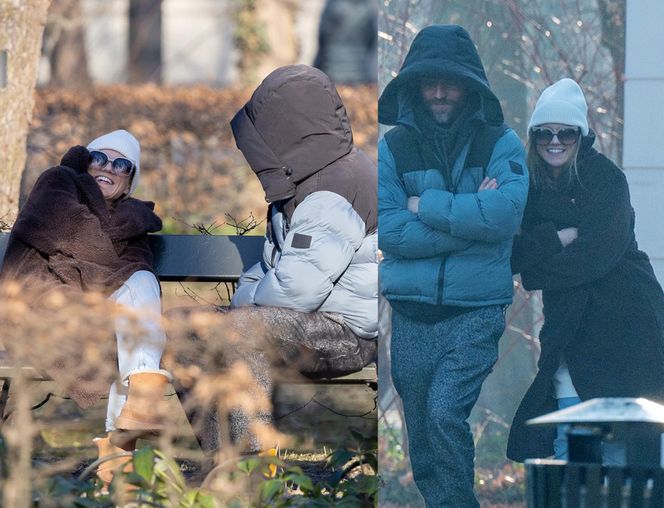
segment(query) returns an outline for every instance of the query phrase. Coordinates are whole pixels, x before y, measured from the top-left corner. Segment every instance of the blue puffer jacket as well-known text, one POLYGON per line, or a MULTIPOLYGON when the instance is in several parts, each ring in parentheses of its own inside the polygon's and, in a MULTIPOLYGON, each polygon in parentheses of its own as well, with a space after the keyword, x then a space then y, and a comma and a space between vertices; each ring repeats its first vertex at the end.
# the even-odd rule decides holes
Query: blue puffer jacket
POLYGON ((378 148, 379 246, 385 255, 380 270, 382 291, 389 300, 469 307, 511 303, 513 292, 510 258, 512 239, 520 224, 528 192, 528 179, 522 144, 513 129, 506 129, 496 142, 486 167, 465 167, 472 139, 484 124, 500 125, 503 116, 498 102, 490 90, 478 55, 467 34, 459 27, 435 26, 423 30, 415 40, 398 77, 389 84, 379 101, 379 116, 384 123, 397 125, 397 129, 412 129, 419 135, 424 136, 413 93, 419 89, 412 80, 440 73, 461 79, 474 99, 477 109, 468 120, 473 122, 468 140, 450 166, 451 183, 447 181, 441 168, 425 164, 420 168, 398 168, 387 141, 383 137, 378 148), (477 192, 484 176, 497 179, 498 189, 477 192), (407 204, 410 196, 420 196, 418 215, 408 211, 407 204))

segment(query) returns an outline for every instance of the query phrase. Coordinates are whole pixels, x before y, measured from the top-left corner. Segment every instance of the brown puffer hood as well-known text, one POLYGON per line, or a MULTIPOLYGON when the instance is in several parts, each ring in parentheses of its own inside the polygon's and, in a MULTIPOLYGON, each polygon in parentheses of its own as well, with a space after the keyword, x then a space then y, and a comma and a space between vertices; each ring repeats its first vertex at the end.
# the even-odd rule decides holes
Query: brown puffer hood
POLYGON ((262 184, 268 203, 289 198, 295 195, 297 184, 350 152, 353 147, 352 132, 345 108, 331 80, 322 71, 306 65, 289 65, 277 69, 267 76, 255 91, 249 101, 233 118, 231 125, 237 145, 262 184))

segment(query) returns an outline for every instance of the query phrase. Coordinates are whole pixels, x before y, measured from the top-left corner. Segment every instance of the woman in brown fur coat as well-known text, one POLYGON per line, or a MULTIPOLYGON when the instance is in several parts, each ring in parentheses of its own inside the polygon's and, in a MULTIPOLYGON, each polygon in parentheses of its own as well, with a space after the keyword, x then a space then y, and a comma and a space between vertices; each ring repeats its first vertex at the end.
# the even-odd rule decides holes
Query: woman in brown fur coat
MULTIPOLYGON (((153 270, 153 258, 147 234, 161 230, 161 219, 153 212, 154 204, 130 197, 140 181, 140 146, 135 137, 125 130, 117 130, 95 139, 85 148, 80 145, 69 150, 59 165, 46 170, 36 182, 12 229, 0 277, 1 282, 15 281, 20 283, 24 294, 30 295, 30 304, 35 309, 50 294, 57 291, 65 296, 64 301, 80 301, 83 292, 98 292, 121 306, 137 311, 140 332, 130 330, 128 318, 115 318, 115 331, 117 346, 117 380, 109 387, 106 426, 107 436, 95 439, 101 456, 134 449, 137 437, 161 430, 164 424, 160 404, 170 375, 159 367, 166 338, 160 322, 161 311, 160 286, 153 270)), ((21 350, 32 364, 47 371, 83 409, 95 402, 101 394, 84 382, 83 372, 97 371, 100 367, 73 359, 69 353, 46 352, 40 347, 26 348, 22 339, 21 350)), ((111 482, 113 469, 125 464, 127 458, 102 463, 98 474, 106 482, 111 482)), ((79 335, 70 339, 76 344, 56 345, 64 351, 84 351, 91 339, 79 335)), ((18 350, 18 344, 8 343, 9 352, 18 350)))

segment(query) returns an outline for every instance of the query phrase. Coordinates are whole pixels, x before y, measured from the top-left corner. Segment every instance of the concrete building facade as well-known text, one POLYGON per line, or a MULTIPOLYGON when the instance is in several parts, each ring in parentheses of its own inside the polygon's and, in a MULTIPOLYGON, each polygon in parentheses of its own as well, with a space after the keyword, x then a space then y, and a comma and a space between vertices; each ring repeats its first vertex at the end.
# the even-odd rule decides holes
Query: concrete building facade
POLYGON ((630 187, 632 201, 636 214, 636 235, 641 249, 649 255, 660 284, 664 284, 664 139, 662 126, 664 122, 664 56, 661 51, 664 46, 664 32, 661 28, 661 21, 664 17, 664 3, 660 0, 640 0, 627 2, 626 29, 626 54, 623 165, 630 187))
MULTIPOLYGON (((238 55, 234 45, 233 0, 162 0, 162 82, 168 85, 184 85, 203 83, 218 86, 226 86, 238 78, 237 63, 238 55)), ((81 0, 86 51, 90 76, 96 83, 119 83, 126 82, 129 22, 128 18, 129 0, 81 0)), ((297 61, 288 63, 312 63, 317 49, 318 22, 326 0, 284 0, 284 4, 295 5, 297 10, 292 36, 296 39, 298 50, 297 61)), ((43 57, 40 72, 40 83, 47 83, 49 79, 48 59, 43 57)))

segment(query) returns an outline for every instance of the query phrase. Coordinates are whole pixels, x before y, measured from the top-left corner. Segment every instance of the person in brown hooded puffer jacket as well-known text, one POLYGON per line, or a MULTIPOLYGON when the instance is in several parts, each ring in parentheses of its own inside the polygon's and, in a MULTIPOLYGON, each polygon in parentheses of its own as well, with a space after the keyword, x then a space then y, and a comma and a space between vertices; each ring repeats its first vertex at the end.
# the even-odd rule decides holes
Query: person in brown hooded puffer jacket
MULTIPOLYGON (((312 378, 332 377, 358 371, 376 359, 377 320, 377 166, 360 150, 354 146, 351 128, 344 106, 332 82, 323 72, 306 65, 289 65, 275 70, 259 85, 248 102, 233 118, 231 125, 236 142, 265 191, 268 221, 263 260, 243 273, 227 314, 231 329, 237 332, 241 346, 226 360, 246 362, 257 384, 269 399, 272 391, 272 367, 289 368, 312 378), (260 329, 261 338, 256 338, 255 329, 260 329)), ((258 411, 250 415, 237 408, 230 412, 230 435, 233 442, 243 441, 245 452, 267 448, 251 432, 252 424, 271 421, 271 413, 258 411)), ((199 437, 205 450, 219 447, 217 429, 206 429, 199 437)))
MULTIPOLYGON (((67 302, 82 302, 84 293, 95 292, 124 308, 137 312, 140 331, 131 328, 131 319, 121 315, 114 320, 116 343, 109 346, 117 352, 117 363, 110 369, 105 357, 106 345, 93 343, 98 335, 105 337, 106 330, 69 334, 54 344, 35 342, 35 338, 21 340, 21 344, 9 341, 5 345, 13 356, 45 371, 84 409, 108 393, 106 436, 94 439, 101 457, 134 449, 137 438, 164 429, 163 394, 171 375, 159 366, 166 339, 161 323, 161 290, 153 268, 153 257, 148 242, 148 233, 160 230, 163 224, 153 210, 155 204, 130 197, 138 185, 140 174, 140 145, 134 136, 125 130, 115 130, 92 141, 87 147, 77 146, 70 149, 59 165, 46 170, 38 178, 11 231, 0 276, 3 288, 18 284, 31 309, 39 311, 52 295, 59 293, 64 304, 60 313, 67 312, 67 302), (91 349, 99 353, 87 354, 91 349)), ((106 483, 111 481, 114 470, 128 462, 128 456, 101 463, 97 474, 106 483)))

